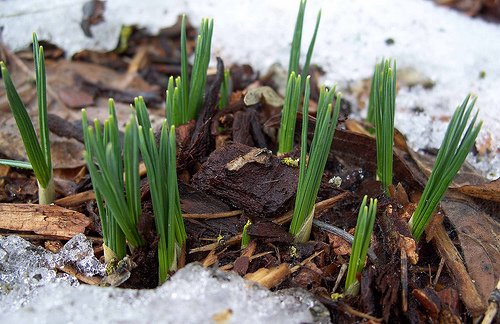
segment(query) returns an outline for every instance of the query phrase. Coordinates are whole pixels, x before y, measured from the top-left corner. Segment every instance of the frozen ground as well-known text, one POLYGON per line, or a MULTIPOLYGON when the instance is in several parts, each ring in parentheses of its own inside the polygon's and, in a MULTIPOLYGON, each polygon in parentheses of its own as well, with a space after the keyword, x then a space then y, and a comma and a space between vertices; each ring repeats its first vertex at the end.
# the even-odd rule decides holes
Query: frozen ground
MULTIPOLYGON (((418 87, 412 89, 402 88, 397 98, 396 126, 405 134, 412 148, 438 147, 447 125, 440 120, 448 118, 469 92, 479 96, 477 107, 481 109, 480 116, 485 121, 478 140, 479 147, 485 147, 494 152, 479 161, 469 158, 492 179, 500 175, 500 160, 498 151, 500 144, 499 90, 500 86, 500 25, 470 18, 447 8, 435 6, 431 0, 355 0, 351 1, 309 0, 307 5, 303 43, 304 56, 311 36, 317 12, 322 8, 322 18, 312 62, 321 65, 326 72, 324 81, 328 86, 338 81, 339 89, 348 89, 364 78, 370 77, 376 60, 384 56, 396 58, 399 67, 410 66, 432 79, 436 86, 428 90, 418 87), (387 39, 395 40, 393 45, 386 44, 387 39), (413 108, 420 108, 424 111, 417 114, 413 108)), ((178 14, 185 12, 195 25, 202 17, 213 17, 215 21, 213 44, 213 53, 223 58, 225 62, 248 63, 264 73, 272 63, 279 62, 284 66, 288 66, 288 56, 298 3, 289 0, 271 1, 258 0, 180 1, 153 0, 149 1, 106 1, 105 22, 92 28, 95 38, 86 38, 80 28, 83 1, 56 0, 49 3, 41 0, 22 1, 3 0, 0 24, 4 26, 2 37, 9 48, 17 50, 29 45, 32 30, 37 31, 39 38, 49 40, 65 49, 69 55, 83 49, 109 50, 115 47, 119 29, 122 24, 138 24, 149 28, 154 32, 175 22, 178 14)))

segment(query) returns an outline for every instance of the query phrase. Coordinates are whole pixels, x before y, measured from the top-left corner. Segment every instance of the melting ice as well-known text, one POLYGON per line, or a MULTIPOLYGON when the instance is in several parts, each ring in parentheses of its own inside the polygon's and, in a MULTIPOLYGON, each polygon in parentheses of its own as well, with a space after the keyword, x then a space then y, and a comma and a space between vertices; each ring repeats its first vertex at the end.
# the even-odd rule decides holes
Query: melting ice
POLYGON ((57 273, 54 267, 70 263, 80 271, 88 275, 103 274, 104 268, 94 256, 90 240, 83 235, 78 235, 65 245, 59 253, 55 254, 35 246, 16 236, 0 237, 0 323, 87 323, 91 322, 114 323, 213 323, 217 320, 226 323, 329 323, 329 315, 323 305, 317 302, 304 290, 293 290, 272 292, 258 285, 245 281, 237 275, 203 267, 199 264, 190 264, 180 270, 168 281, 160 287, 150 290, 137 290, 79 285, 77 279, 69 275, 57 273))

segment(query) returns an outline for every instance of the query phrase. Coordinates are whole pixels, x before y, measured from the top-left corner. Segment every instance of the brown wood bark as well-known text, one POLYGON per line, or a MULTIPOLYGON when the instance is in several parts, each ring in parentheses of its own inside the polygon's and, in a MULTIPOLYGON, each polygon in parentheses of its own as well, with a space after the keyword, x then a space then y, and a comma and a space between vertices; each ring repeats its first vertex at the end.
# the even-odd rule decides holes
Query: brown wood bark
POLYGON ((9 230, 34 232, 41 235, 45 235, 65 239, 69 239, 78 234, 84 232, 86 227, 91 223, 90 219, 83 214, 78 212, 54 205, 15 204, 0 204, 0 228, 9 230))

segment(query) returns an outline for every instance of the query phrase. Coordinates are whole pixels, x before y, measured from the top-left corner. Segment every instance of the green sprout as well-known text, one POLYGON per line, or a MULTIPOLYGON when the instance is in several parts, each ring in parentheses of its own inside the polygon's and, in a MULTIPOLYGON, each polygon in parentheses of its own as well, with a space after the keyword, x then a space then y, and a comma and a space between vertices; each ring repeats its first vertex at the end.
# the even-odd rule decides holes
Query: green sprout
MULTIPOLYGON (((105 208, 103 199, 95 178, 91 176, 91 180, 96 198, 96 201, 101 222, 105 262, 109 264, 114 259, 122 259, 126 254, 126 246, 125 235, 112 215, 110 208, 105 208)), ((90 143, 86 110, 82 108, 82 124, 84 136, 85 150, 89 156, 89 160, 93 160, 92 149, 90 143)), ((95 123, 96 135, 99 135, 98 141, 102 141, 101 132, 99 123, 95 123)), ((111 107, 111 100, 110 102, 110 109, 111 107)))
MULTIPOLYGON (((306 4, 307 0, 301 0, 300 3, 293 36, 291 48, 289 64, 288 75, 289 77, 294 71, 297 76, 299 73, 299 64, 301 48, 301 43, 303 26, 304 16, 306 4)), ((310 63, 315 43, 321 17, 321 9, 318 13, 314 32, 309 47, 308 51, 306 55, 306 60, 304 64, 303 69, 302 75, 307 77, 310 63)), ((301 85, 301 88, 303 91, 306 79, 303 77, 301 85)))
MULTIPOLYGON (((306 2, 301 0, 300 3, 291 47, 285 101, 283 108, 280 129, 280 135, 278 155, 292 151, 293 143, 297 113, 301 95, 304 89, 306 78, 299 75, 299 66, 303 25, 306 2)), ((302 76, 307 76, 321 17, 321 9, 317 17, 315 29, 306 57, 306 60, 303 67, 302 76)))
POLYGON ((306 81, 304 101, 300 165, 298 186, 293 217, 290 229, 290 232, 295 235, 295 242, 305 242, 309 239, 314 211, 313 209, 333 138, 339 112, 341 97, 340 92, 337 97, 335 107, 332 115, 332 104, 335 88, 329 91, 322 86, 318 103, 316 127, 309 152, 309 158, 307 163, 307 138, 308 116, 308 103, 310 91, 309 76, 306 81))
POLYGON ((247 233, 247 229, 251 224, 250 220, 248 220, 246 224, 244 226, 242 234, 241 247, 242 249, 246 248, 251 239, 251 236, 247 233))
POLYGON ((167 120, 170 125, 181 125, 187 122, 187 110, 181 109, 181 99, 182 92, 178 89, 182 89, 181 82, 181 78, 179 77, 175 79, 176 86, 174 87, 174 78, 171 76, 169 79, 168 87, 166 93, 166 110, 167 120))
POLYGON ((483 121, 480 121, 476 127, 475 124, 478 114, 477 111, 468 126, 467 125, 471 113, 476 101, 477 97, 467 106, 471 95, 469 94, 462 103, 462 105, 457 108, 450 121, 440 148, 432 171, 416 209, 409 222, 410 228, 415 239, 419 240, 439 203, 443 197, 447 189, 455 177, 473 145, 482 125, 483 121), (467 126, 467 131, 464 133, 467 126))
POLYGON ((230 71, 231 70, 227 69, 224 72, 224 77, 223 81, 221 85, 220 95, 219 108, 221 110, 225 108, 228 104, 228 102, 230 94, 230 89, 229 91, 230 85, 230 71))
POLYGON ((359 283, 356 274, 361 274, 362 270, 363 270, 373 228, 377 209, 377 200, 370 199, 369 207, 366 205, 367 201, 367 196, 364 196, 359 212, 351 252, 345 286, 345 293, 348 295, 357 295, 359 291, 359 283))
POLYGON ((159 279, 162 284, 169 276, 169 271, 177 269, 177 260, 180 253, 179 251, 186 241, 186 235, 181 211, 176 168, 176 156, 175 125, 170 126, 170 132, 165 121, 163 122, 158 148, 151 126, 146 106, 142 97, 138 97, 135 101, 139 131, 140 147, 146 168, 155 218, 156 228, 160 238, 158 245, 159 270, 159 279))
MULTIPOLYGON (((376 89, 375 82, 376 78, 380 75, 378 65, 380 64, 377 62, 375 66, 375 67, 372 78, 372 82, 370 90, 369 98, 366 121, 371 124, 375 126, 375 92, 377 88, 376 89)), ((382 71, 385 60, 383 57, 381 61, 382 67, 382 71)))
POLYGON ((39 204, 49 204, 53 202, 55 197, 55 192, 51 159, 47 115, 46 80, 44 54, 43 47, 39 45, 35 32, 33 34, 33 52, 35 69, 39 118, 40 143, 39 143, 32 123, 25 107, 13 83, 9 73, 4 63, 0 62, 2 76, 6 91, 6 95, 24 144, 28 158, 30 162, 14 161, 1 159, 0 164, 21 168, 32 169, 37 179, 39 190, 39 204))
POLYGON ((84 155, 94 188, 102 225, 104 244, 120 259, 126 255, 125 236, 132 250, 136 247, 143 246, 145 242, 138 231, 137 226, 141 213, 139 173, 138 128, 132 115, 126 126, 123 149, 123 160, 115 109, 114 104, 110 99, 109 104, 109 117, 105 122, 102 136, 99 122, 95 119, 95 129, 87 126, 87 120, 85 110, 82 111, 84 134, 86 149, 84 155), (100 168, 93 163, 94 156, 100 168), (102 197, 106 204, 105 210, 102 204, 102 197))
POLYGON ((210 59, 211 42, 213 31, 213 20, 206 19, 202 19, 195 51, 195 56, 191 74, 191 83, 189 83, 189 74, 185 19, 185 14, 182 19, 181 32, 181 77, 175 78, 175 88, 173 76, 169 79, 169 83, 167 91, 167 108, 166 106, 168 124, 178 126, 186 123, 188 120, 197 118, 203 102, 203 98, 207 75, 207 71, 210 59))
MULTIPOLYGON (((296 72, 292 72, 287 83, 285 99, 282 111, 282 115, 280 129, 280 134, 278 155, 291 151, 293 147, 294 134, 295 134, 296 119, 301 97, 302 93, 300 85, 301 85, 301 76, 294 73, 296 72)), ((306 104, 304 100, 304 105, 306 104)))
MULTIPOLYGON (((199 32, 197 45, 195 51, 195 56, 191 76, 191 80, 189 96, 188 115, 188 119, 196 119, 202 104, 207 75, 207 71, 210 59, 210 54, 213 29, 213 18, 209 24, 209 19, 202 19, 199 32)), ((182 75, 183 80, 188 76, 182 75)), ((187 66, 187 61, 183 64, 187 66)))
POLYGON ((372 111, 374 115, 376 131, 377 159, 377 177, 382 181, 382 187, 388 196, 389 194, 388 186, 392 183, 393 165, 394 120, 395 116, 396 82, 396 60, 391 70, 391 59, 386 61, 376 65, 374 76, 372 83, 372 90, 370 94, 370 105, 372 105, 372 111))

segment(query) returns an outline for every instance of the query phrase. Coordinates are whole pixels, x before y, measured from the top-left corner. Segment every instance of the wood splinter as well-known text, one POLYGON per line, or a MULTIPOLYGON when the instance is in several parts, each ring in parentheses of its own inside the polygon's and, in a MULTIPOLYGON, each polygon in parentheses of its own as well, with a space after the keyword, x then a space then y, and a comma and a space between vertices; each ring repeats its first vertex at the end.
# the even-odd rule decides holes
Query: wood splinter
POLYGON ((401 280, 402 292, 401 290, 402 296, 402 309, 404 313, 406 313, 408 309, 408 298, 407 300, 408 292, 408 275, 407 258, 407 254, 405 249, 401 249, 401 280))

